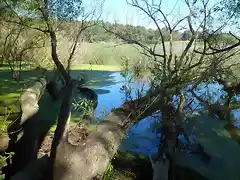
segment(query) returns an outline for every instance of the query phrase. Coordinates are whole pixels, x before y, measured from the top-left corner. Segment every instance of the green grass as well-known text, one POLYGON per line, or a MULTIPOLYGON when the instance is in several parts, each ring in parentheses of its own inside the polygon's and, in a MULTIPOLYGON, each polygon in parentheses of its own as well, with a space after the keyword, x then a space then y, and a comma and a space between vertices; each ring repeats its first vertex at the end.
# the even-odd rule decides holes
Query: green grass
POLYGON ((109 72, 115 71, 119 71, 121 70, 120 66, 112 65, 103 65, 87 64, 79 64, 81 65, 77 65, 70 69, 75 70, 92 70, 97 71, 95 70, 100 71, 111 71, 109 72))
MULTIPOLYGON (((19 105, 19 99, 22 93, 35 82, 37 78, 41 75, 39 71, 35 70, 21 71, 21 77, 22 79, 18 82, 12 80, 12 74, 10 69, 6 66, 0 68, 0 106, 8 106, 12 104, 19 105)), ((96 65, 82 64, 84 65, 75 66, 71 72, 72 77, 76 78, 83 72, 87 78, 86 86, 92 88, 100 88, 102 87, 116 84, 114 78, 110 76, 114 72, 119 71, 119 68, 116 66, 112 66, 96 65)), ((57 101, 53 101, 48 93, 44 93, 42 97, 39 102, 39 108, 40 106, 39 112, 41 120, 42 131, 48 130, 52 133, 55 131, 56 127, 55 123, 58 117, 60 107, 61 103, 61 99, 57 101), (51 107, 51 110, 48 108, 51 107)), ((82 120, 80 114, 74 111, 73 110, 72 115, 71 123, 76 123, 82 120)), ((97 119, 96 122, 90 125, 88 130, 91 132, 96 130, 97 119)), ((78 93, 74 93, 73 99, 77 97, 78 93)))
MULTIPOLYGON (((139 52, 140 48, 138 46, 134 46, 129 44, 117 45, 119 44, 114 44, 108 43, 110 44, 90 43, 82 43, 79 51, 75 56, 75 63, 99 64, 120 66, 123 61, 124 58, 128 58, 131 62, 133 64, 141 62, 139 61, 145 62, 143 61, 148 62, 148 58, 147 58, 139 52)), ((187 43, 186 41, 177 41, 173 42, 173 49, 175 53, 177 53, 182 52, 187 43)), ((159 52, 162 52, 162 46, 158 45, 156 50, 159 52)), ((166 49, 168 52, 169 48, 169 42, 165 42, 166 49)))
MULTIPOLYGON (((10 104, 15 102, 20 96, 23 91, 27 88, 41 75, 39 71, 35 70, 25 70, 21 72, 21 79, 19 82, 12 80, 12 74, 8 66, 3 66, 5 67, 0 67, 0 102, 4 103, 5 104, 10 104)), ((105 85, 109 85, 114 84, 114 80, 110 75, 114 72, 118 71, 121 69, 117 66, 109 65, 99 65, 81 64, 83 65, 79 65, 75 66, 71 72, 72 77, 74 78, 78 78, 78 77, 82 72, 84 73, 86 78, 87 84, 90 88, 97 88, 105 86, 105 85)))
POLYGON ((109 44, 89 43, 82 43, 81 46, 80 53, 76 54, 76 62, 77 64, 81 62, 82 63, 105 65, 112 65, 119 66, 123 60, 123 58, 127 58, 126 57, 130 59, 134 62, 138 62, 140 60, 140 56, 141 56, 137 49, 136 49, 131 45, 121 45, 109 44))
POLYGON ((39 72, 35 71, 23 71, 21 74, 22 80, 19 81, 19 82, 12 80, 12 73, 8 70, 0 70, 0 102, 7 104, 10 104, 16 101, 19 97, 22 92, 31 85, 31 83, 35 81, 37 77, 41 76, 40 75, 39 72))

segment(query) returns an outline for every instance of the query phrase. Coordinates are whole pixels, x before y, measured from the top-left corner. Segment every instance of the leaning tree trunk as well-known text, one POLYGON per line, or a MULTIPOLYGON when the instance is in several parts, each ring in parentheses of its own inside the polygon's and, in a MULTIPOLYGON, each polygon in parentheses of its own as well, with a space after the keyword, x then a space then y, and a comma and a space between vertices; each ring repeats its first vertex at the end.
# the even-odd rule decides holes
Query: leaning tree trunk
POLYGON ((48 5, 48 1, 44 1, 44 4, 45 8, 40 8, 40 10, 46 23, 48 31, 47 29, 47 31, 49 34, 51 42, 51 53, 52 59, 54 62, 57 68, 57 69, 62 76, 65 82, 65 84, 68 84, 70 82, 71 78, 72 77, 68 74, 63 65, 59 59, 58 55, 57 54, 57 39, 56 34, 51 23, 49 18, 48 5))
POLYGON ((67 120, 69 120, 69 109, 70 103, 67 103, 69 107, 65 107, 66 111, 64 112, 66 113, 61 123, 58 123, 58 126, 62 126, 61 131, 55 131, 61 133, 55 135, 60 141, 55 140, 56 152, 52 158, 54 159, 53 176, 53 180, 77 180, 75 179, 84 180, 89 180, 102 175, 106 169, 108 164, 116 152, 119 146, 124 135, 133 125, 135 123, 159 109, 161 109, 163 100, 164 99, 162 95, 164 90, 157 90, 151 93, 147 96, 136 100, 125 103, 119 108, 115 109, 106 117, 104 121, 97 125, 96 132, 91 133, 87 138, 82 144, 78 146, 74 146, 70 144, 67 140, 67 134, 68 133, 63 133, 64 128, 66 132, 68 127, 62 127, 67 125, 67 120))
POLYGON ((47 79, 43 77, 42 77, 31 87, 27 89, 21 97, 20 100, 22 114, 21 118, 20 125, 24 124, 26 121, 27 120, 35 114, 38 110, 39 109, 38 102, 46 87, 47 83, 47 79))
POLYGON ((51 29, 50 31, 51 45, 51 52, 52 58, 59 72, 60 72, 64 79, 66 84, 68 84, 71 79, 71 76, 69 75, 60 61, 57 54, 57 40, 55 32, 51 29))
POLYGON ((10 164, 4 169, 7 179, 17 172, 24 168, 28 163, 37 158, 37 144, 36 139, 37 141, 36 132, 32 130, 34 129, 34 126, 38 127, 39 118, 38 111, 39 107, 38 102, 41 96, 45 89, 47 82, 46 78, 42 77, 31 87, 26 90, 22 95, 20 99, 21 109, 22 113, 21 117, 10 126, 8 131, 10 139, 9 148, 8 146, 7 152, 13 152, 15 153, 12 159, 12 163, 10 164), (21 138, 18 137, 20 132, 24 132, 21 138))
MULTIPOLYGON (((68 84, 65 90, 65 97, 62 103, 58 124, 55 132, 54 139, 51 150, 50 165, 52 165, 53 174, 53 179, 60 180, 89 180, 102 175, 106 169, 108 164, 117 150, 125 133, 137 122, 145 117, 162 108, 164 103, 164 89, 159 89, 149 93, 149 95, 133 101, 127 102, 118 108, 113 110, 105 119, 105 120, 98 125, 95 132, 89 135, 85 141, 80 146, 73 146, 68 141, 68 123, 70 119, 71 99, 72 89, 75 88, 75 82, 68 84)), ((18 174, 24 176, 25 180, 29 179, 39 179, 37 178, 30 178, 34 172, 42 174, 37 165, 30 171, 26 170, 18 174)), ((48 168, 50 170, 49 166, 45 166, 44 171, 48 168)), ((49 179, 49 174, 43 179, 49 179)))

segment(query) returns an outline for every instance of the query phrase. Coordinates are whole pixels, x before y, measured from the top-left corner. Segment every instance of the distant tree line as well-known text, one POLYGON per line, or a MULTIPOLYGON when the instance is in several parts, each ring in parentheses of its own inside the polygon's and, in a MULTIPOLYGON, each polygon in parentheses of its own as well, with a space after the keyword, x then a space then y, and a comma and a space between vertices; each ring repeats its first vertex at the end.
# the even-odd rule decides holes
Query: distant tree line
MULTIPOLYGON (((114 24, 107 22, 99 22, 94 26, 93 26, 84 32, 84 40, 88 42, 102 42, 100 41, 109 42, 116 41, 119 39, 118 38, 111 34, 105 31, 107 30, 104 29, 113 29, 117 32, 124 32, 128 36, 135 37, 132 39, 136 39, 142 42, 144 42, 150 44, 155 43, 156 39, 159 38, 158 30, 153 29, 151 28, 147 28, 143 26, 135 26, 127 24, 114 24)), ((63 31, 65 37, 72 38, 70 37, 72 33, 68 32, 75 29, 74 28, 73 22, 64 22, 60 24, 59 30, 63 31), (64 31, 67 26, 67 28, 65 32, 64 31)), ((189 40, 191 36, 190 31, 184 31, 183 33, 178 31, 174 31, 173 33, 173 37, 172 37, 174 41, 179 41, 183 40, 184 41, 189 40)), ((167 29, 163 28, 162 30, 164 39, 164 41, 169 41, 170 37, 170 34, 167 29)), ((81 23, 79 22, 74 22, 77 23, 81 23)))
MULTIPOLYGON (((107 22, 99 21, 95 25, 91 27, 84 31, 83 36, 83 40, 90 43, 95 42, 114 42, 119 41, 119 38, 112 34, 107 32, 105 29, 114 29, 114 32, 118 32, 122 34, 123 34, 124 31, 124 36, 129 37, 130 37, 144 43, 149 44, 154 44, 157 40, 160 37, 159 32, 157 29, 147 28, 143 26, 135 26, 127 24, 115 24, 107 22)), ((214 42, 214 44, 216 40, 221 41, 226 45, 227 44, 232 44, 236 43, 236 39, 232 36, 227 33, 219 33, 214 36, 211 33, 211 38, 209 38, 209 42, 214 42)), ((72 39, 71 35, 75 33, 71 33, 68 31, 74 31, 75 23, 83 23, 81 22, 75 21, 77 22, 64 22, 59 26, 59 30, 63 32, 65 37, 72 39)), ((178 31, 173 31, 172 37, 173 41, 186 41, 190 39, 192 35, 190 31, 191 30, 186 30, 182 32, 178 31)), ((170 39, 170 35, 169 31, 165 28, 161 29, 163 35, 164 41, 169 41, 170 39)), ((198 40, 202 42, 202 34, 200 31, 198 34, 198 40)))

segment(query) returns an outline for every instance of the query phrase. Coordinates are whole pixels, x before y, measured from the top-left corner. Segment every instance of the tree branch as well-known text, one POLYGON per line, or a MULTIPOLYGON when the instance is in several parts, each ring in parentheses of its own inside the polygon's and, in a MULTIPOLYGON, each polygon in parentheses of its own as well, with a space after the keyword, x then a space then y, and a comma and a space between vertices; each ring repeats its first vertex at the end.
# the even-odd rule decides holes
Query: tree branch
POLYGON ((52 24, 51 26, 49 20, 48 5, 48 1, 46 0, 44 0, 44 8, 39 8, 39 9, 42 14, 44 20, 47 26, 51 41, 51 52, 52 58, 57 68, 63 77, 65 81, 65 83, 69 83, 71 79, 71 78, 66 71, 64 67, 60 61, 57 54, 57 40, 55 32, 53 29, 52 24))

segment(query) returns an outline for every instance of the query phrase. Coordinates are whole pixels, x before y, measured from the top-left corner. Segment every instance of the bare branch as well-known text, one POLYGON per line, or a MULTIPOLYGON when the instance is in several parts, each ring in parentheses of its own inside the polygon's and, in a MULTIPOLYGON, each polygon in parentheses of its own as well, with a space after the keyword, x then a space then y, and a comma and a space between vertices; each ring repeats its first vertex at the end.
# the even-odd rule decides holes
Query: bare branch
POLYGON ((80 37, 85 30, 91 27, 96 25, 98 22, 102 14, 102 11, 99 13, 97 19, 95 19, 93 23, 89 20, 93 20, 92 19, 95 18, 96 14, 95 13, 97 9, 97 6, 94 6, 93 10, 92 10, 87 14, 83 13, 82 15, 83 19, 82 19, 80 28, 78 30, 77 34, 73 43, 71 47, 71 51, 69 55, 69 57, 67 61, 68 64, 66 70, 69 71, 70 69, 71 63, 73 62, 71 62, 77 48, 77 45, 79 41, 80 37), (88 19, 91 15, 92 16, 91 19, 88 19), (87 24, 87 20, 89 21, 87 24))
POLYGON ((66 83, 70 82, 71 78, 67 72, 66 72, 64 67, 60 61, 57 54, 57 39, 55 31, 53 29, 52 25, 50 24, 48 8, 48 0, 44 0, 44 7, 42 8, 38 8, 38 9, 41 13, 44 20, 47 26, 51 41, 51 52, 52 58, 57 68, 62 75, 66 83))
POLYGON ((159 57, 164 58, 164 55, 159 54, 155 53, 152 49, 147 46, 143 44, 138 41, 131 39, 129 39, 120 34, 108 29, 105 27, 104 28, 105 30, 110 33, 113 34, 123 40, 129 44, 135 44, 139 46, 148 52, 150 55, 159 57))
MULTIPOLYGON (((205 55, 212 55, 220 53, 229 51, 239 46, 240 46, 240 40, 239 42, 235 44, 222 49, 218 49, 212 48, 210 49, 215 50, 213 52, 209 53, 205 53, 205 55)), ((194 51, 199 54, 203 54, 204 53, 196 50, 194 51)))
POLYGON ((180 93, 180 102, 178 106, 177 111, 180 115, 181 114, 183 109, 184 109, 184 107, 186 100, 185 96, 182 90, 180 93))
MULTIPOLYGON (((149 8, 153 6, 151 6, 146 2, 148 1, 144 1, 146 5, 146 7, 148 10, 148 11, 136 1, 132 0, 132 3, 129 3, 128 0, 126 0, 128 4, 141 10, 153 21, 157 28, 161 38, 162 48, 163 46, 163 56, 161 56, 164 60, 164 64, 163 69, 164 75, 166 75, 166 71, 167 57, 165 44, 163 35, 160 27, 156 19, 153 15, 154 15, 150 10, 149 8)), ((155 52, 152 53, 155 54, 155 52)), ((159 5, 160 7, 160 4, 159 5)))
POLYGON ((27 27, 31 29, 32 29, 43 32, 44 33, 48 33, 49 31, 45 29, 37 28, 39 27, 30 26, 26 24, 22 21, 23 22, 19 22, 10 20, 3 20, 6 22, 16 24, 27 27))

